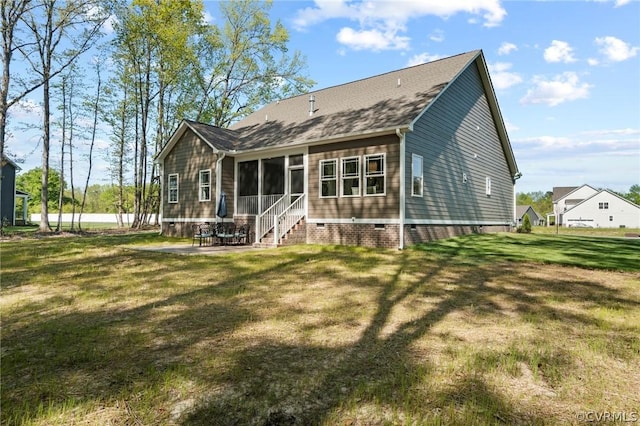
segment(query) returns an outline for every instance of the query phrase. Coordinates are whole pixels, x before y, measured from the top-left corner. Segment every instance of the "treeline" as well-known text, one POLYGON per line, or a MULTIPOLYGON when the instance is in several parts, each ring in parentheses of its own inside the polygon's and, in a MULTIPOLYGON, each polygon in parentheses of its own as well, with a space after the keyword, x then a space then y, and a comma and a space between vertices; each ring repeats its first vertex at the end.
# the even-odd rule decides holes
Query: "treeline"
POLYGON ((8 123, 9 111, 31 100, 27 97, 38 92, 42 100, 42 122, 36 126, 41 134, 40 191, 37 198, 42 216, 41 231, 50 231, 51 227, 46 218, 50 208, 65 210, 72 198, 71 208, 84 212, 90 208, 90 186, 99 137, 107 136, 110 146, 100 154, 108 156, 110 179, 117 188, 115 206, 121 214, 128 208, 128 188, 133 187, 131 211, 135 216, 133 227, 140 227, 159 207, 159 171, 152 160, 184 117, 225 128, 269 101, 305 92, 314 82, 306 77, 306 62, 300 52, 288 50, 289 33, 280 22, 271 22, 271 1, 242 0, 217 3, 220 12, 213 23, 207 22, 203 0, 154 0, 14 0, 1 2, 2 23, 3 77, 0 88, 0 158, 4 153, 8 129, 18 130, 18 123, 8 123), (56 194, 51 164, 55 163, 61 187, 56 194), (80 160, 87 171, 79 180, 77 169, 80 160))
MULTIPOLYGON (((86 191, 82 188, 78 188, 80 193, 86 193, 83 213, 116 213, 120 212, 129 213, 133 211, 135 189, 132 184, 124 186, 122 199, 120 195, 120 188, 114 184, 93 184, 88 186, 86 191)), ((60 173, 51 168, 49 175, 49 212, 79 213, 80 202, 69 189, 61 191, 62 188, 69 188, 66 184, 61 185, 60 173), (58 202, 61 197, 63 201, 61 210, 58 202)), ((40 213, 41 197, 41 177, 42 171, 39 167, 18 175, 16 181, 17 187, 29 194, 29 198, 27 204, 28 214, 40 213)), ((19 202, 17 208, 22 208, 19 202)))

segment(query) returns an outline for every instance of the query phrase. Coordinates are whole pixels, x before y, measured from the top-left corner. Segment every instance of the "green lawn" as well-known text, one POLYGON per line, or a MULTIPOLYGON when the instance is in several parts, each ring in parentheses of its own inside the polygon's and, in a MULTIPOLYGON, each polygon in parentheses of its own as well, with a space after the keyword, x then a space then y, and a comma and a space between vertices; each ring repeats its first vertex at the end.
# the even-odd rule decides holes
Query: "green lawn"
POLYGON ((328 246, 299 246, 218 256, 186 256, 131 250, 131 246, 187 241, 146 234, 25 239, 0 242, 2 339, 1 344, 1 424, 48 425, 87 424, 245 424, 268 425, 288 424, 355 425, 388 424, 539 424, 577 423, 589 413, 637 413, 640 402, 640 240, 530 234, 477 235, 439 241, 402 251, 328 246))

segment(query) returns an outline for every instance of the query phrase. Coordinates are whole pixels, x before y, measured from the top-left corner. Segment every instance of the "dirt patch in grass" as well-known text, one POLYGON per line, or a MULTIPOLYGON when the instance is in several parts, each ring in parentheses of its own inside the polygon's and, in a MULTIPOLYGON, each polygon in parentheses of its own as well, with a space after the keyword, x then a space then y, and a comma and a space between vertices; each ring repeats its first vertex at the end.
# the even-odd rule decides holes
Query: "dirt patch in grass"
POLYGON ((105 419, 112 424, 449 424, 488 424, 575 423, 580 413, 595 411, 632 412, 637 407, 640 383, 640 273, 605 271, 498 259, 475 265, 449 253, 431 253, 425 250, 393 251, 307 246, 216 256, 185 256, 122 250, 106 239, 45 246, 45 254, 25 266, 18 258, 32 249, 16 245, 9 256, 3 255, 2 322, 2 402, 4 423, 44 424, 99 423, 105 419))

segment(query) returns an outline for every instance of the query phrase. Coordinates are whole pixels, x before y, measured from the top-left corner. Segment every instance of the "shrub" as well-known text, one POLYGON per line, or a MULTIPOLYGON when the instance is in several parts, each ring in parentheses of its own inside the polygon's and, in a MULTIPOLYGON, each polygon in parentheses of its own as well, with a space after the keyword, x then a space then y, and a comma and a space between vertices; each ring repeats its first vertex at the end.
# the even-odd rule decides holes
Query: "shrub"
POLYGON ((523 233, 531 233, 531 224, 529 216, 525 214, 523 220, 522 226, 518 229, 518 232, 523 233))

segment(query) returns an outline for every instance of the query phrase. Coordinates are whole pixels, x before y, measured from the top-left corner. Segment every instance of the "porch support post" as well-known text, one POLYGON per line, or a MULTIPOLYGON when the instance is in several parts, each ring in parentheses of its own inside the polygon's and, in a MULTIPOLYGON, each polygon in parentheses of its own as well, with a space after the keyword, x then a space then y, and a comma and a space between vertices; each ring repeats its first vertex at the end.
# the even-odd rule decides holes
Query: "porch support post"
POLYGON ((217 152, 216 169, 216 183, 215 206, 215 210, 217 213, 221 193, 222 189, 222 177, 223 167, 222 162, 224 159, 226 154, 223 152, 217 152))
POLYGON ((257 173, 258 185, 258 216, 262 214, 263 213, 262 204, 262 159, 258 159, 258 169, 257 173))
POLYGON ((278 242, 279 231, 278 216, 276 213, 274 216, 274 246, 277 246, 278 242))

